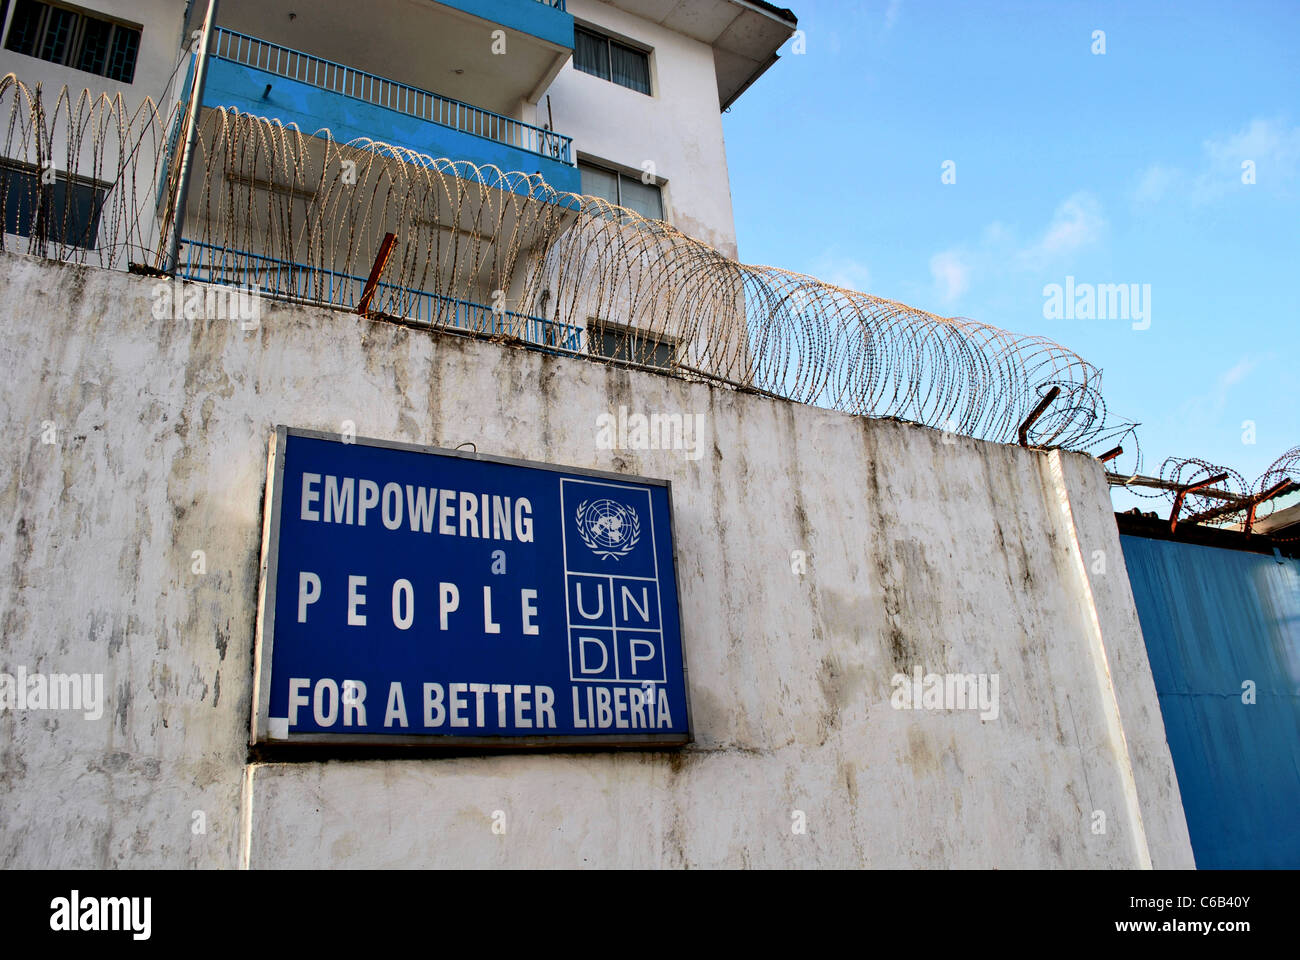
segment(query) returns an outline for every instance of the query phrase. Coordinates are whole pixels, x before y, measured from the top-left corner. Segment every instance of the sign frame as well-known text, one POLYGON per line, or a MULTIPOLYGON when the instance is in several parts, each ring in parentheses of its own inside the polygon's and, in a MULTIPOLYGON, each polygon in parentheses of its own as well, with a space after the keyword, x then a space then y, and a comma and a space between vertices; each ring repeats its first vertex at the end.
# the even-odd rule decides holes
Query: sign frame
POLYGON ((296 746, 370 746, 380 750, 396 747, 420 747, 432 752, 448 748, 489 748, 497 751, 590 748, 679 748, 695 742, 685 635, 681 615, 681 588, 671 481, 446 448, 368 437, 346 437, 341 434, 277 424, 270 435, 266 485, 263 501, 261 550, 253 664, 254 675, 249 745, 258 749, 290 749, 296 746), (666 489, 669 531, 672 542, 672 569, 677 597, 677 631, 680 642, 686 732, 632 734, 628 733, 542 736, 466 736, 438 734, 292 733, 273 738, 269 716, 275 629, 275 601, 278 578, 279 545, 287 440, 291 436, 498 464, 666 489))

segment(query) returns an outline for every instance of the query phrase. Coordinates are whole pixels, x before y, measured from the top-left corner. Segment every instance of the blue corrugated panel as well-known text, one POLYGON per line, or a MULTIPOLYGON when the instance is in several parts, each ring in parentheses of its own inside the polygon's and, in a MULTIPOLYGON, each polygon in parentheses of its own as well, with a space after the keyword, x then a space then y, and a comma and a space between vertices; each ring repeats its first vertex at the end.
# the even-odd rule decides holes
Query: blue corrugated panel
POLYGON ((1160 703, 1197 865, 1201 868, 1300 868, 1300 565, 1296 561, 1212 547, 1124 536, 1120 537, 1160 703), (1255 704, 1243 703, 1243 684, 1254 682, 1255 704))

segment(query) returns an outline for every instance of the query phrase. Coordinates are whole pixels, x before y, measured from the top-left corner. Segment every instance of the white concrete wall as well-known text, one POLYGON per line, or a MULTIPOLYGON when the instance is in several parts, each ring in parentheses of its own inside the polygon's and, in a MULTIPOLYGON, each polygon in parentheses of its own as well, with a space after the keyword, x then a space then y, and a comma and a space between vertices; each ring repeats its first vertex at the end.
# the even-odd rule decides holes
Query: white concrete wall
POLYGON ((469 341, 317 309, 268 304, 256 333, 226 321, 174 323, 151 318, 152 280, 0 254, 0 404, 19 439, 0 453, 1 671, 103 672, 108 703, 102 720, 73 714, 0 711, 0 866, 650 866, 1191 867, 1193 856, 1100 465, 1088 458, 971 441, 896 422, 865 420, 643 373, 469 341), (362 435, 448 447, 473 440, 479 452, 671 479, 696 744, 679 752, 550 754, 249 764, 246 751, 266 444, 275 422, 336 432, 349 419, 362 435), (599 451, 595 417, 623 405, 643 413, 703 413, 707 432, 700 460, 675 451, 599 451), (893 710, 891 677, 919 665, 926 671, 998 674, 997 719, 967 711, 893 710), (206 551, 206 574, 192 574, 193 550, 206 551), (792 572, 791 551, 807 553, 807 572, 792 572), (806 816, 807 833, 792 832, 794 810, 806 816), (1093 833, 1094 810, 1105 813, 1106 833, 1093 833), (506 813, 506 833, 491 830, 496 810, 506 813), (41 443, 48 422, 57 428, 57 444, 41 443), (206 833, 194 834, 195 810, 205 813, 206 833))
MULTIPOLYGON (((570 59, 548 91, 556 130, 572 137, 578 155, 640 174, 644 162, 653 162, 663 190, 667 220, 684 233, 705 242, 733 259, 737 256, 735 229, 712 47, 596 0, 569 0, 568 9, 577 21, 615 35, 621 35, 651 49, 652 97, 576 70, 570 59)), ((545 122, 547 116, 545 94, 537 107, 538 121, 545 122)))

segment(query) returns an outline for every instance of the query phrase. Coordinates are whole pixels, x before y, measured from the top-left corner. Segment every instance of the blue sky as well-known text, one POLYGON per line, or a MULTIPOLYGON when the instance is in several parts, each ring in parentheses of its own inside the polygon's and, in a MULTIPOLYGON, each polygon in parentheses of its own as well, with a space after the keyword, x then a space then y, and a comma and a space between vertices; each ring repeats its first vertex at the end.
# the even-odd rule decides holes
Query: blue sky
MULTIPOLYGON (((781 59, 724 117, 741 260, 784 267, 947 316, 966 316, 1019 333, 1050 336, 1103 370, 1103 394, 1113 415, 1139 421, 1145 473, 1154 474, 1166 456, 1195 456, 1232 467, 1252 483, 1275 458, 1300 442, 1300 9, 1299 2, 1170 3, 958 2, 790 0, 805 35, 806 53, 783 49, 781 59), (1132 320, 1045 318, 1045 284, 1065 284, 1068 275, 1077 283, 1150 285, 1150 328, 1135 331, 1132 320), (1255 444, 1243 442, 1243 422, 1254 422, 1255 444), (952 161, 956 183, 943 184, 944 161, 952 161), (1093 54, 1097 29, 1105 33, 1105 54, 1093 54), (1242 183, 1245 161, 1253 163, 1255 184, 1242 183)), ((1161 509, 1119 493, 1116 505, 1161 509)))

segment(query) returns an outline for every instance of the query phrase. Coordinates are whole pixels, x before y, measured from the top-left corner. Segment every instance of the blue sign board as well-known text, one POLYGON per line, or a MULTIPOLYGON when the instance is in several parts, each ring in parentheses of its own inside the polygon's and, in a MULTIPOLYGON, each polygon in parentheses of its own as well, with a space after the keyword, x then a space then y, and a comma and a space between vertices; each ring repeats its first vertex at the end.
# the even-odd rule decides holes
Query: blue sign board
POLYGON ((679 614, 669 483, 659 481, 280 427, 272 439, 267 492, 252 742, 522 746, 681 744, 692 740, 679 614))

